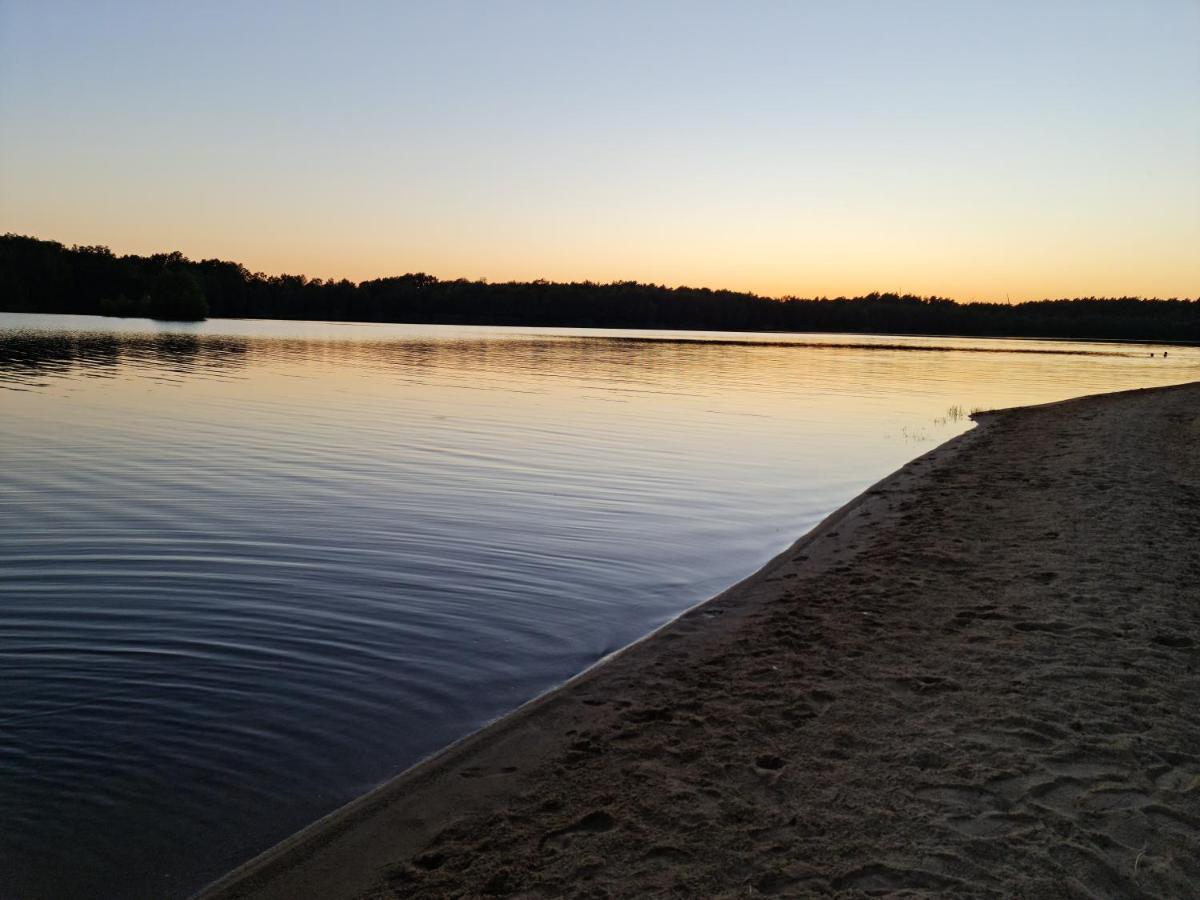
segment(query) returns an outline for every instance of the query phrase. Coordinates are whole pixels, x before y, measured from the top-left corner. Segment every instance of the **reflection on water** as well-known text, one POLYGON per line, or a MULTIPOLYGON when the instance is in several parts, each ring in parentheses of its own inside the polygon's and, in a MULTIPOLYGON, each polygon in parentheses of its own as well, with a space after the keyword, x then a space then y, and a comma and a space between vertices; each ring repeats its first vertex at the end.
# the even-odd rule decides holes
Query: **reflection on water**
POLYGON ((835 507, 930 445, 970 427, 962 411, 1196 379, 1198 351, 1130 346, 852 336, 759 336, 214 321, 188 327, 68 317, 0 316, 0 861, 4 897, 179 897, 279 838, 747 574, 835 507))

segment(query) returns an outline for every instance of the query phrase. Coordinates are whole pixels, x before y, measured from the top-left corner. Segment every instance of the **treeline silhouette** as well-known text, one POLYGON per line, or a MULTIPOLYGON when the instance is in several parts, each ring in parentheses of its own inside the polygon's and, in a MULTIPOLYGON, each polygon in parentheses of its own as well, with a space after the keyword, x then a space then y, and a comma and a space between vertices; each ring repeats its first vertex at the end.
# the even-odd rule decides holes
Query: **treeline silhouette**
POLYGON ((593 283, 449 281, 418 273, 354 283, 250 272, 240 264, 214 259, 193 261, 178 253, 117 256, 104 246, 71 246, 8 233, 0 239, 0 311, 93 314, 196 320, 207 317, 305 319, 380 322, 760 331, 884 333, 1148 340, 1200 343, 1200 299, 1082 298, 1016 303, 960 303, 944 298, 878 293, 852 298, 767 298, 748 293, 700 288, 672 288, 635 282, 593 283))

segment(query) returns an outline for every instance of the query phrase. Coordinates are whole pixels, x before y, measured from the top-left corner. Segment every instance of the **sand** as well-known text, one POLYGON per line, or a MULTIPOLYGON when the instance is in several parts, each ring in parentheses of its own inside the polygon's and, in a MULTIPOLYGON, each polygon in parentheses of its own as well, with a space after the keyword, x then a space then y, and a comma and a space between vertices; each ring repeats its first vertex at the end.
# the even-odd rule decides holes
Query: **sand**
POLYGON ((236 871, 201 895, 207 898, 756 896, 1200 897, 1200 383, 985 414, 978 428, 926 454, 847 505, 761 571, 570 683, 394 780, 236 871))

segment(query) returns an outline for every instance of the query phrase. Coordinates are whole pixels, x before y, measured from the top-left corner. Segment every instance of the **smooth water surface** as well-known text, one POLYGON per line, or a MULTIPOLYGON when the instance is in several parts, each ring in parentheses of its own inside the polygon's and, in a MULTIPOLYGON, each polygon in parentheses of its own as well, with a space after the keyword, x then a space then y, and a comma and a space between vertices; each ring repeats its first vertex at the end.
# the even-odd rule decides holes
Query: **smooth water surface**
POLYGON ((183 896, 282 837, 745 576, 862 488, 970 424, 962 412, 1199 378, 1200 350, 1162 347, 930 338, 621 332, 240 321, 187 324, 0 314, 0 897, 158 898, 183 896))

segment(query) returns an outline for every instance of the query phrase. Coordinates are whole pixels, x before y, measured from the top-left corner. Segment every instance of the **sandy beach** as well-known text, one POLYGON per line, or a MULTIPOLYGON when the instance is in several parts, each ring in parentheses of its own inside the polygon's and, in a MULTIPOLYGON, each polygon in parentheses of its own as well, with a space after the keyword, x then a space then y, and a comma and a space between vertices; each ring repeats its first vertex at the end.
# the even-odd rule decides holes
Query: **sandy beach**
POLYGON ((852 501, 754 575, 586 673, 306 829, 199 894, 203 898, 272 898, 749 896, 1200 897, 1200 383, 982 414, 978 428, 927 453, 852 501))

